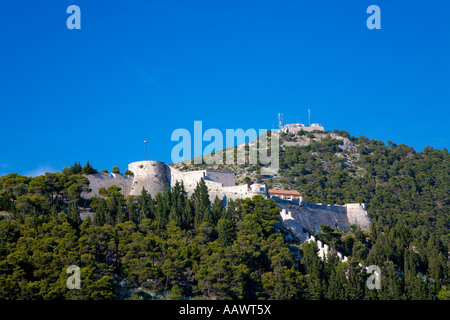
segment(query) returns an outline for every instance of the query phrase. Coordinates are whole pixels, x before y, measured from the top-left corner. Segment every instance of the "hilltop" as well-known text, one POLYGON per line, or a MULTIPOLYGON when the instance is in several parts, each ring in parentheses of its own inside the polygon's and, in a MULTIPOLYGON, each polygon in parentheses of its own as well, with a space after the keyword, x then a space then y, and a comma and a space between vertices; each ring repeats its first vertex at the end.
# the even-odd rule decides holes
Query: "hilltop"
MULTIPOLYGON (((390 141, 384 142, 367 138, 363 136, 355 137, 342 130, 312 132, 282 133, 280 139, 280 169, 277 175, 269 176, 260 175, 262 165, 228 164, 200 165, 179 163, 171 165, 183 171, 197 170, 203 168, 235 172, 236 176, 236 183, 251 182, 265 183, 271 188, 298 190, 307 201, 314 203, 343 204, 357 202, 366 203, 370 215, 376 226, 385 227, 400 224, 410 227, 414 235, 424 239, 434 235, 447 244, 450 244, 449 228, 450 222, 449 206, 450 202, 450 157, 447 149, 439 150, 429 147, 418 153, 412 147, 390 141)), ((249 148, 247 144, 235 148, 249 148)))

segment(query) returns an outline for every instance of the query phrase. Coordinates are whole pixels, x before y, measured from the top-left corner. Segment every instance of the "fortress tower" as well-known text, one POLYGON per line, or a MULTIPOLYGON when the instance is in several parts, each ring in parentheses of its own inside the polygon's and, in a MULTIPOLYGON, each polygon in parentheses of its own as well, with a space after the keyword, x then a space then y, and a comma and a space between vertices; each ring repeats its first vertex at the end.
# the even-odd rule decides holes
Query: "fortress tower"
POLYGON ((166 186, 170 186, 170 182, 171 176, 170 169, 164 162, 158 161, 139 161, 128 164, 128 169, 133 172, 134 176, 129 195, 140 195, 144 187, 153 197, 159 192, 164 192, 166 187, 166 186))

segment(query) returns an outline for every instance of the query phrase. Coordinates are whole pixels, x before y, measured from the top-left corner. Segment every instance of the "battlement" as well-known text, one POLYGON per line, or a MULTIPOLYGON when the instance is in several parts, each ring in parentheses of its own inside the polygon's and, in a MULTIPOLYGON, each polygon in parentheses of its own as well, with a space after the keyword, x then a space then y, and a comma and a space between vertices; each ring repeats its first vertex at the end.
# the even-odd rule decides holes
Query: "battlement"
POLYGON ((128 168, 134 175, 110 174, 103 173, 87 175, 87 177, 90 182, 90 192, 85 192, 82 196, 86 198, 91 198, 96 195, 99 196, 99 189, 103 187, 107 189, 112 185, 116 185, 122 189, 121 191, 125 196, 132 195, 140 195, 144 187, 153 197, 159 192, 164 192, 167 185, 171 187, 178 181, 183 183, 186 190, 189 195, 193 193, 199 181, 203 178, 207 187, 212 201, 217 195, 221 200, 251 197, 257 194, 266 195, 267 186, 263 185, 259 185, 258 191, 255 186, 250 190, 247 184, 241 185, 235 185, 235 174, 232 172, 225 172, 206 169, 202 170, 184 172, 171 167, 160 161, 139 161, 128 164, 128 168))
POLYGON ((317 239, 312 235, 304 242, 313 242, 317 244, 319 250, 317 254, 321 260, 326 260, 327 258, 329 253, 333 253, 337 256, 340 261, 344 262, 348 261, 348 258, 344 255, 342 253, 331 250, 329 246, 327 244, 323 243, 319 240, 315 240, 317 239))
POLYGON ((317 123, 314 123, 309 126, 305 126, 304 124, 298 123, 294 123, 292 124, 285 124, 281 130, 282 132, 291 133, 296 133, 300 131, 310 132, 317 131, 325 131, 324 127, 317 123))
POLYGON ((210 170, 201 170, 184 172, 171 167, 160 161, 137 161, 129 164, 128 168, 134 175, 129 175, 102 173, 91 174, 86 176, 90 182, 90 191, 82 194, 86 199, 98 195, 101 187, 106 189, 113 185, 120 187, 122 192, 125 196, 132 195, 140 195, 144 187, 153 197, 160 192, 164 192, 167 186, 173 187, 177 181, 182 182, 188 195, 192 195, 199 181, 203 178, 208 189, 210 198, 212 201, 216 196, 224 202, 229 199, 250 198, 256 195, 261 195, 267 198, 272 198, 280 208, 281 221, 283 226, 291 230, 296 237, 303 241, 305 237, 304 229, 313 232, 320 232, 320 224, 325 224, 340 230, 349 230, 352 223, 358 226, 363 230, 367 230, 370 226, 370 220, 364 203, 351 203, 343 205, 315 204, 304 201, 300 193, 294 190, 269 190, 266 184, 254 184, 250 186, 246 184, 235 185, 235 173, 210 170))

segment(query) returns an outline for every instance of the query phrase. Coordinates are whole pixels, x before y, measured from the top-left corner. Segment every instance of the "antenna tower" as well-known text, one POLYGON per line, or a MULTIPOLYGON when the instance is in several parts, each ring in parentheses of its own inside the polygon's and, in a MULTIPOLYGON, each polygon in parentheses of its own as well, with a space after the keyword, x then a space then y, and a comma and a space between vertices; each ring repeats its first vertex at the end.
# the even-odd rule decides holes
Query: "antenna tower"
POLYGON ((283 115, 284 114, 280 113, 278 115, 278 124, 280 131, 283 127, 283 115))

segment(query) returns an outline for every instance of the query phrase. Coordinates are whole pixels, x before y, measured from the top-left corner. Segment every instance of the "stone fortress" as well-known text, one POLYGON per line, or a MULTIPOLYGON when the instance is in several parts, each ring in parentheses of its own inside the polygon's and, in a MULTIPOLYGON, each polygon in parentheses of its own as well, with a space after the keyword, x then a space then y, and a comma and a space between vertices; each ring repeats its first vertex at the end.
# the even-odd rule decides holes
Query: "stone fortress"
POLYGON ((225 202, 228 199, 247 198, 259 194, 267 197, 267 187, 264 185, 254 184, 249 188, 247 184, 239 185, 235 185, 235 174, 231 172, 224 172, 205 169, 206 170, 188 171, 184 172, 170 166, 160 161, 139 161, 128 164, 128 168, 134 175, 128 175, 109 173, 99 173, 91 174, 86 176, 90 182, 90 191, 82 194, 82 196, 89 199, 99 194, 99 189, 103 187, 107 189, 110 186, 115 185, 121 188, 121 193, 126 196, 131 195, 140 195, 144 187, 154 198, 158 192, 164 192, 167 186, 173 187, 177 181, 182 182, 188 195, 192 195, 198 182, 203 178, 208 189, 211 201, 217 196, 225 202))
POLYGON ((320 231, 320 224, 328 225, 339 230, 346 231, 350 229, 350 225, 354 224, 363 230, 367 230, 370 225, 370 220, 364 203, 353 203, 342 205, 315 204, 304 201, 302 196, 295 190, 269 190, 265 184, 235 185, 235 174, 231 172, 225 172, 209 170, 181 171, 160 161, 139 161, 128 164, 128 169, 134 174, 128 175, 109 173, 94 173, 86 176, 90 182, 90 190, 81 195, 88 199, 98 195, 101 187, 107 188, 113 185, 120 187, 122 192, 125 196, 132 195, 140 195, 144 187, 154 198, 158 192, 164 192, 167 186, 173 187, 177 181, 182 182, 188 194, 192 195, 198 182, 203 178, 208 188, 211 201, 217 196, 225 203, 228 199, 251 198, 257 194, 267 198, 272 198, 280 208, 281 226, 290 231, 290 236, 304 242, 309 238, 310 234, 320 231))
POLYGON ((325 131, 324 127, 317 123, 314 123, 309 126, 305 126, 304 124, 300 123, 294 123, 292 124, 285 124, 281 129, 282 132, 291 133, 296 133, 300 131, 310 132, 317 131, 325 131))

